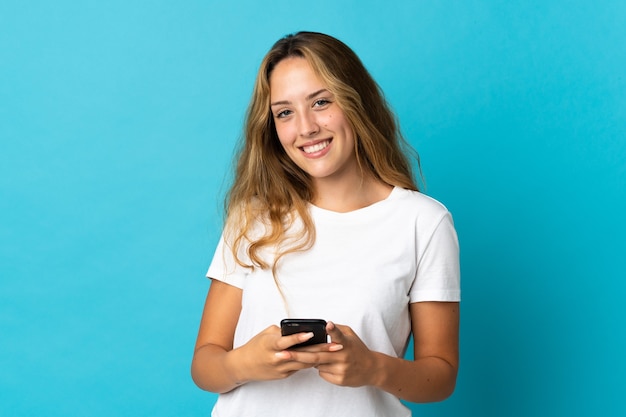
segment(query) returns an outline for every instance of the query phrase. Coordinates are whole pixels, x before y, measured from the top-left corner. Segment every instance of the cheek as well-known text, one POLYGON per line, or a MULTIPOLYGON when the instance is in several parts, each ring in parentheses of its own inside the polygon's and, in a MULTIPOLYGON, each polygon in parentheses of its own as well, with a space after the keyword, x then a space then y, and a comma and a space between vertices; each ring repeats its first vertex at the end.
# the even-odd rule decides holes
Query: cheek
POLYGON ((293 132, 291 132, 292 129, 287 125, 277 125, 276 128, 276 132, 280 142, 283 146, 285 146, 292 142, 293 142, 293 132))
POLYGON ((331 114, 330 114, 324 119, 321 124, 323 124, 324 128, 329 128, 329 126, 332 126, 333 119, 333 115, 331 114))
POLYGON ((334 112, 326 115, 324 117, 320 122, 324 127, 333 131, 346 131, 351 130, 349 126, 350 126, 347 119, 342 112, 334 112))
POLYGON ((326 128, 332 128, 333 126, 336 122, 336 115, 335 117, 332 113, 330 114, 325 115, 319 119, 318 120, 318 124, 323 126, 326 128))

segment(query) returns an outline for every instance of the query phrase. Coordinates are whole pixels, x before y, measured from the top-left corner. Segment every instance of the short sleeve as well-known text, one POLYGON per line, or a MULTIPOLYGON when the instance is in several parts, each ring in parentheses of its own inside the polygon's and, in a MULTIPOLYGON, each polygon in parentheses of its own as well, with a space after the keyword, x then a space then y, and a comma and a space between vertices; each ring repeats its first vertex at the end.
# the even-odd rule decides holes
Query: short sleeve
POLYGON ((226 243, 222 234, 210 265, 206 275, 209 278, 215 279, 239 288, 243 288, 245 279, 250 270, 238 264, 235 260, 231 249, 226 243))
POLYGON ((460 267, 458 238, 450 213, 446 211, 430 235, 421 237, 426 243, 420 251, 418 260, 416 277, 409 294, 409 299, 411 303, 415 302, 430 301, 455 302, 460 301, 460 267))

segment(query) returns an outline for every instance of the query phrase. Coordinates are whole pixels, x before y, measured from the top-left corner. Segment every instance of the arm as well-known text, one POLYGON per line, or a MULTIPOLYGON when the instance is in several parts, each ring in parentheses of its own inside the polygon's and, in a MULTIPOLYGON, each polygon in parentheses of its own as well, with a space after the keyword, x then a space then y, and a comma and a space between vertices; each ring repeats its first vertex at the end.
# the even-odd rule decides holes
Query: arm
POLYGON ((197 386, 205 390, 216 392, 228 392, 237 386, 239 382, 231 365, 225 360, 227 353, 232 350, 235 330, 241 308, 241 300, 242 290, 213 279, 208 292, 201 320, 193 357, 191 371, 193 379, 197 386))
POLYGON ((459 303, 421 302, 410 304, 410 310, 414 340, 414 360, 406 360, 371 351, 367 347, 349 327, 329 323, 327 330, 334 342, 341 345, 343 349, 333 353, 317 352, 291 352, 293 359, 305 362, 319 362, 317 368, 322 378, 337 385, 348 386, 356 386, 371 385, 411 402, 433 402, 443 400, 451 395, 455 387, 458 365, 459 303))
POLYGON ((378 387, 403 399, 413 402, 427 402, 442 401, 451 395, 455 387, 459 363, 458 335, 459 331, 459 303, 424 302, 410 304, 410 310, 414 343, 414 361, 409 361, 397 358, 393 358, 377 353, 377 366, 379 370, 375 383, 378 387))
POLYGON ((303 333, 282 337, 278 326, 270 326, 254 337, 247 344, 233 350, 234 334, 241 310, 242 290, 217 280, 213 280, 208 293, 201 321, 191 368, 192 377, 197 386, 205 390, 220 393, 227 392, 251 380, 264 380, 284 378, 301 369, 311 367, 312 365, 295 362, 282 352, 292 345, 309 339, 313 334, 303 333))

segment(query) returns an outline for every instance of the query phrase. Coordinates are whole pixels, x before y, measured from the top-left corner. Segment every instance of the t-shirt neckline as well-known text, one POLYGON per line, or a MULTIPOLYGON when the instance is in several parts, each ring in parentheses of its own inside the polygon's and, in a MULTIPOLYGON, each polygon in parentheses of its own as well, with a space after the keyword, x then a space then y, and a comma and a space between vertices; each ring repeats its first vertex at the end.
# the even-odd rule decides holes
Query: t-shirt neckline
POLYGON ((367 206, 354 210, 346 212, 339 212, 331 210, 318 207, 311 203, 309 205, 310 210, 320 214, 325 214, 329 216, 347 216, 356 215, 360 213, 375 209, 377 207, 385 203, 393 198, 402 191, 402 187, 394 186, 389 194, 383 199, 375 202, 367 206))

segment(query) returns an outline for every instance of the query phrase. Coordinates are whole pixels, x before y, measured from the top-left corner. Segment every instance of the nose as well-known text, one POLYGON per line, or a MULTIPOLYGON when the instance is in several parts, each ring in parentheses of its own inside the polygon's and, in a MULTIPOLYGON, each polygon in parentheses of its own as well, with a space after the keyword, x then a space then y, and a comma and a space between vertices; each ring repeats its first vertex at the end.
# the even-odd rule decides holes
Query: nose
POLYGON ((314 114, 310 111, 300 112, 299 123, 299 132, 300 136, 305 137, 310 137, 314 135, 319 132, 319 125, 318 125, 314 114))

